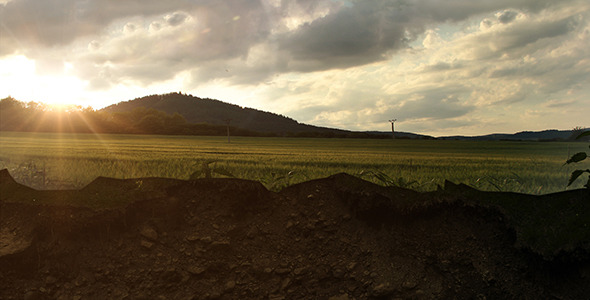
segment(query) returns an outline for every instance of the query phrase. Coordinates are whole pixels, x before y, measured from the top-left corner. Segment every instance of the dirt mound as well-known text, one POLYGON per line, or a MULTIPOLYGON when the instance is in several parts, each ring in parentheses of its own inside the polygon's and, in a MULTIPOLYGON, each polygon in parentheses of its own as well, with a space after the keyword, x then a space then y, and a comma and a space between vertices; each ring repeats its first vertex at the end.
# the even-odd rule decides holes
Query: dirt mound
POLYGON ((0 173, 0 299, 314 299, 477 298, 481 299, 542 298, 581 299, 590 295, 590 267, 585 237, 566 240, 556 249, 530 243, 526 217, 519 218, 513 213, 536 201, 551 204, 567 202, 574 206, 589 199, 586 191, 539 197, 523 195, 478 192, 465 187, 448 184, 445 189, 434 193, 420 193, 405 189, 381 187, 345 174, 341 174, 292 186, 278 193, 269 192, 258 182, 235 179, 205 179, 190 181, 151 178, 127 180, 100 178, 79 191, 36 191, 20 186, 4 170, 0 173), (500 203, 507 197, 523 197, 524 206, 506 210, 500 203), (103 199, 112 208, 99 210, 75 205, 103 199))

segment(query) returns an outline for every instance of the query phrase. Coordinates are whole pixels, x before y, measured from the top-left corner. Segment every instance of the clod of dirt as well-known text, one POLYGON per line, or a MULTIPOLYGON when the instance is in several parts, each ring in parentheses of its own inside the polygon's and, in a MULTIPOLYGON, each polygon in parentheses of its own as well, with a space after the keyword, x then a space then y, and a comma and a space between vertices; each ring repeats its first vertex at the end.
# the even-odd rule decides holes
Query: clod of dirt
POLYGON ((381 187, 345 174, 341 174, 292 186, 278 193, 269 192, 258 182, 235 179, 204 179, 188 181, 151 178, 123 180, 101 178, 79 191, 37 191, 21 186, 4 169, 0 176, 0 299, 240 299, 393 299, 470 298, 493 299, 536 298, 582 299, 590 295, 589 240, 582 230, 549 242, 540 241, 540 236, 549 235, 548 228, 561 233, 572 224, 584 224, 586 213, 578 210, 578 220, 572 217, 569 208, 587 209, 588 191, 583 190, 543 196, 480 192, 464 186, 447 183, 443 191, 420 193, 406 189, 381 187), (549 216, 545 207, 551 207, 555 218, 535 232, 530 231, 549 216), (91 200, 93 209, 80 205, 91 200), (110 208, 96 208, 106 203, 110 208))

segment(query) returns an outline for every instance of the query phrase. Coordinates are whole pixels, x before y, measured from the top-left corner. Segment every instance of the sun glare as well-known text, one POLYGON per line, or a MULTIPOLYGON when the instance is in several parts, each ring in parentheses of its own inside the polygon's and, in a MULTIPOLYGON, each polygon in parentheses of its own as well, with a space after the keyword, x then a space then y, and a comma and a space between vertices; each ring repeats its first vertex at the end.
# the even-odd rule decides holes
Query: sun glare
POLYGON ((64 62, 63 69, 54 74, 40 75, 35 61, 21 55, 15 55, 0 60, 0 80, 2 84, 0 87, 0 97, 4 97, 11 96, 19 100, 27 102, 31 101, 44 103, 56 109, 60 109, 72 105, 91 106, 92 103, 87 103, 84 98, 84 90, 86 83, 73 75, 73 65, 64 62))

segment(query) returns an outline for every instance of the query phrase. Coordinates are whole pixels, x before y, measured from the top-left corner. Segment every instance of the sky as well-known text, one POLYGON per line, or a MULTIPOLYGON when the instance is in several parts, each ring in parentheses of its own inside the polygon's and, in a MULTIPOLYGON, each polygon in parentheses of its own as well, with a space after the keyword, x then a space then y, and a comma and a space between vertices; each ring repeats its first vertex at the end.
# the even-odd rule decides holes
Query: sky
POLYGON ((303 123, 352 130, 388 131, 394 118, 396 130, 437 136, 512 133, 525 130, 570 129, 576 126, 590 127, 590 2, 586 0, 400 0, 349 1, 331 0, 79 0, 0 0, 0 98, 11 96, 21 101, 34 101, 52 104, 74 104, 98 108, 148 95, 179 92, 285 115, 303 123))

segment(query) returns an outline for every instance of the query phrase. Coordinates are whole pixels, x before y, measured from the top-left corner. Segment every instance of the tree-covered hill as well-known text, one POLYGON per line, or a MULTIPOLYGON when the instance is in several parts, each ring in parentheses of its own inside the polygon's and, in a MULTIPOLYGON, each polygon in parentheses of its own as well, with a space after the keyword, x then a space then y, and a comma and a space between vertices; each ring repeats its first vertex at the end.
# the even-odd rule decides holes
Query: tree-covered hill
POLYGON ((101 110, 76 106, 57 108, 39 102, 23 102, 10 97, 0 100, 0 131, 42 132, 144 134, 218 136, 228 134, 229 129, 231 136, 270 136, 315 137, 366 138, 386 138, 387 135, 356 132, 305 125, 284 116, 229 104, 216 100, 199 98, 177 93, 148 96, 110 106, 101 110))
POLYGON ((307 133, 340 134, 347 134, 351 131, 320 127, 299 123, 292 119, 281 115, 249 108, 242 107, 217 100, 206 98, 201 98, 180 93, 171 93, 163 95, 152 95, 123 102, 106 107, 101 111, 110 112, 129 112, 140 107, 162 111, 169 114, 173 114, 177 113, 183 116, 188 123, 219 125, 227 125, 228 120, 231 126, 265 134, 290 135, 294 135, 307 133))

